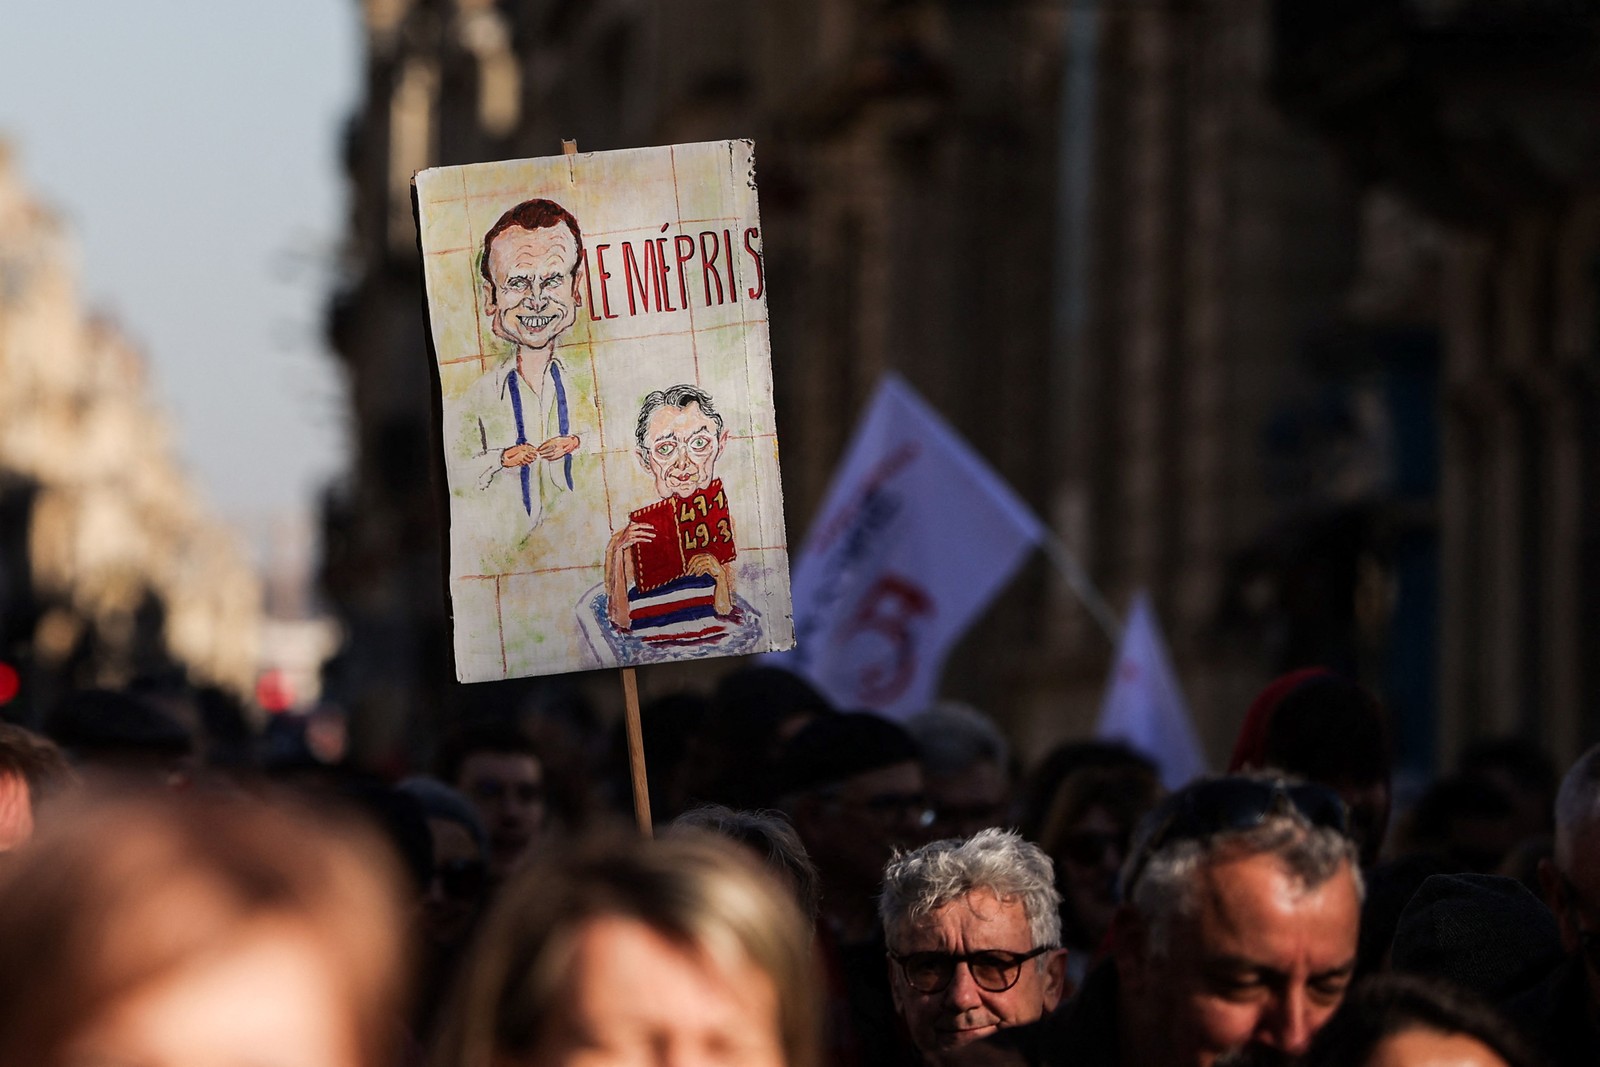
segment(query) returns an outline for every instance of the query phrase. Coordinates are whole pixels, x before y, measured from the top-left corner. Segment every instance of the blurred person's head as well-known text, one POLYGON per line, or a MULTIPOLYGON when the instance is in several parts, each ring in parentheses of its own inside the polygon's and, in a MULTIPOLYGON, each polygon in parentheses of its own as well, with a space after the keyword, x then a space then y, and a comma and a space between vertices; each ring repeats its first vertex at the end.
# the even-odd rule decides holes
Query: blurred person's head
POLYGON ((431 843, 432 872, 423 900, 423 924, 426 935, 435 946, 457 946, 468 933, 487 886, 489 839, 476 808, 462 793, 433 778, 419 776, 403 780, 396 789, 419 803, 425 816, 431 843))
POLYGON ((27 850, 0 871, 0 1056, 0 1063, 50 1067, 91 1063, 154 1063, 176 1067, 248 1062, 266 1067, 386 1067, 391 1057, 404 968, 393 857, 373 834, 353 821, 233 795, 192 792, 81 796, 62 804, 27 850))
POLYGON ((1059 1004, 1065 985, 1065 952, 1060 950, 1059 901, 1048 856, 1013 832, 986 828, 970 838, 940 840, 894 857, 885 870, 879 909, 891 961, 891 989, 895 1004, 926 1064, 961 1063, 970 1045, 1005 1029, 1036 1021, 1059 1004))
POLYGON ((760 1067, 816 1067, 819 1009, 806 925, 790 895, 744 850, 708 834, 685 833, 668 838, 591 843, 576 851, 544 856, 509 882, 481 929, 457 988, 434 1058, 439 1067, 571 1067, 592 1063, 698 1062, 760 1067))
POLYGON ((1554 762, 1540 746, 1524 738, 1508 736, 1476 741, 1465 749, 1460 760, 1460 773, 1467 777, 1485 780, 1498 788, 1505 794, 1513 809, 1514 836, 1520 842, 1532 837, 1548 836, 1552 832, 1554 803, 1560 780, 1554 762))
POLYGON ((932 817, 914 742, 903 727, 872 712, 859 711, 815 718, 786 745, 777 768, 786 810, 823 880, 823 910, 838 925, 850 928, 838 931, 846 941, 866 940, 876 925, 874 904, 884 867, 896 848, 923 844, 932 817))
POLYGON ((216 686, 202 686, 194 691, 200 727, 200 736, 204 747, 203 758, 207 766, 237 771, 253 767, 255 763, 256 732, 252 727, 243 704, 238 697, 216 686))
POLYGON ((1504 792, 1490 781, 1458 774, 1436 780, 1422 793, 1405 820, 1396 841, 1406 853, 1434 855, 1452 871, 1486 873, 1495 870, 1518 841, 1514 807, 1504 792))
POLYGON ((1600 744, 1582 754, 1562 780, 1554 808, 1554 858, 1540 864, 1539 875, 1545 900, 1556 916, 1566 952, 1583 959, 1592 1014, 1600 1010, 1600 744))
POLYGON ((721 719, 737 718, 746 721, 750 729, 777 745, 783 744, 812 719, 836 711, 828 699, 801 675, 778 667, 757 666, 739 668, 725 675, 719 680, 712 697, 714 715, 721 719))
POLYGON ((793 672, 774 667, 741 668, 724 676, 718 683, 686 755, 682 778, 687 803, 720 803, 741 811, 773 806, 781 799, 774 787, 773 765, 788 742, 815 718, 835 714, 835 709, 809 682, 793 672))
POLYGON ((1092 769, 1141 769, 1152 777, 1159 777, 1158 768, 1149 758, 1121 741, 1075 740, 1061 743, 1049 752, 1027 775, 1021 791, 1021 830, 1025 838, 1039 840, 1063 783, 1081 771, 1092 769))
POLYGON ((547 820, 546 768, 534 741, 513 724, 499 720, 469 724, 447 739, 442 748, 437 768, 439 779, 461 792, 475 805, 490 839, 490 876, 498 882, 528 858, 538 844, 547 820))
POLYGON ((1117 880, 1128 853, 1132 830, 1163 794, 1160 782, 1154 770, 1138 764, 1085 769, 1064 778, 1038 842, 1054 862, 1057 885, 1061 892, 1064 933, 1069 946, 1093 949, 1100 944, 1120 903, 1117 880))
POLYGON ((1491 875, 1463 873, 1433 875, 1422 882, 1405 906, 1397 922, 1390 946, 1390 967, 1393 971, 1443 980, 1494 1002, 1505 1002, 1535 986, 1559 966, 1564 954, 1556 919, 1542 901, 1516 880, 1491 875))
POLYGON ((1532 1067, 1537 1062, 1521 1036, 1485 1002, 1445 982, 1401 975, 1381 975, 1364 980, 1353 989, 1337 1015, 1318 1033, 1306 1061, 1309 1067, 1532 1067))
POLYGON ((747 848, 781 881, 792 890, 797 904, 811 927, 815 926, 820 910, 820 882, 817 870, 793 826, 782 813, 770 810, 736 811, 721 805, 705 805, 688 811, 674 819, 668 830, 669 834, 679 829, 718 834, 747 848))
POLYGON ((1274 770, 1337 790, 1349 810, 1350 832, 1360 847, 1364 867, 1375 863, 1384 842, 1390 816, 1392 760, 1388 718, 1381 704, 1367 688, 1324 668, 1308 668, 1285 675, 1268 684, 1249 707, 1228 767, 1229 773, 1274 770))
POLYGON ((370 827, 377 831, 400 861, 407 878, 404 886, 411 894, 408 904, 419 908, 427 892, 433 873, 432 841, 426 815, 421 803, 412 796, 373 777, 351 775, 336 780, 332 789, 303 788, 310 795, 323 794, 366 818, 370 827))
POLYGON ((73 780, 74 776, 63 754, 53 742, 21 726, 0 722, 0 852, 10 851, 26 843, 33 833, 39 807, 73 780))
POLYGON ((1119 1037, 1124 1062, 1164 1066, 1289 1062, 1306 1051, 1311 1039, 1339 1005, 1356 963, 1362 884, 1356 847, 1344 832, 1346 813, 1337 795, 1329 789, 1257 776, 1204 779, 1168 796, 1139 824, 1123 877, 1124 902, 1112 923, 1112 952, 1121 994, 1119 1037))
POLYGON ((125 690, 127 695, 152 707, 177 724, 192 741, 195 765, 203 772, 239 773, 254 769, 256 736, 240 697, 216 685, 196 686, 181 667, 142 673, 130 681, 125 690))
POLYGON ((112 776, 131 784, 169 785, 182 783, 193 776, 194 748, 192 733, 168 712, 134 695, 109 689, 75 690, 63 696, 46 718, 45 731, 85 774, 92 776, 112 776))
POLYGON ((1009 825, 1011 818, 1011 759, 1009 743, 993 721, 973 707, 953 702, 942 702, 906 720, 905 726, 916 742, 923 767, 929 799, 936 817, 929 833, 933 838, 968 837, 982 829, 1009 825))
POLYGON ((123 688, 124 692, 164 712, 180 724, 193 736, 198 737, 201 726, 196 690, 181 667, 145 671, 134 675, 123 688))
POLYGON ((282 784, 317 789, 336 789, 350 769, 350 734, 348 713, 341 706, 325 703, 316 706, 304 713, 279 713, 270 715, 264 725, 257 743, 257 762, 266 776, 282 784))
POLYGON ((1553 860, 1554 850, 1553 835, 1545 835, 1525 839, 1509 851, 1493 873, 1516 880, 1536 896, 1542 896, 1543 890, 1539 880, 1538 871, 1541 861, 1553 860))
POLYGON ((545 817, 540 835, 544 839, 584 832, 593 814, 593 797, 597 777, 592 766, 597 756, 603 758, 605 732, 587 697, 567 683, 550 683, 531 706, 523 709, 516 722, 532 741, 544 771, 545 817))

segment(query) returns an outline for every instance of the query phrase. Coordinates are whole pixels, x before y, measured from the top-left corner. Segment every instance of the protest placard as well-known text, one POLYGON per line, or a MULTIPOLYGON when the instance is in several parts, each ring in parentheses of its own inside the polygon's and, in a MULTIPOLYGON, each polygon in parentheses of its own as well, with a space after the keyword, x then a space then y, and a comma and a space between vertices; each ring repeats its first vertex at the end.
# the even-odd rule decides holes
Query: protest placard
POLYGON ((415 176, 415 196, 440 403, 443 456, 449 496, 449 577, 457 677, 467 682, 782 649, 793 644, 787 547, 783 522, 753 148, 749 141, 728 141, 434 168, 415 176))

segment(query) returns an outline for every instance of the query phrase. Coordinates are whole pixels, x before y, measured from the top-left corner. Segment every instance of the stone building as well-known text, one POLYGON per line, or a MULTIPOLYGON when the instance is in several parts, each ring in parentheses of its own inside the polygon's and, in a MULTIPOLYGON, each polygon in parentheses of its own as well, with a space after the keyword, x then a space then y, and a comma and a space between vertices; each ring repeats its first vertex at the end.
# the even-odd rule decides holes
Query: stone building
MULTIPOLYGON (((1437 364, 1465 290, 1442 291, 1421 321, 1377 309, 1433 276, 1438 226, 1372 183, 1346 151, 1273 92, 1290 41, 1270 0, 1176 2, 852 0, 752 5, 744 0, 366 0, 366 94, 350 127, 346 159, 352 186, 349 283, 334 304, 330 331, 352 379, 358 442, 353 474, 329 503, 326 580, 350 627, 346 682, 395 712, 452 707, 436 492, 419 475, 433 463, 428 367, 408 180, 422 166, 556 153, 563 137, 585 150, 751 136, 761 183, 776 396, 791 541, 799 542, 861 406, 886 368, 907 376, 1045 517, 1116 609, 1150 588, 1211 754, 1223 757, 1251 694, 1276 671, 1319 661, 1350 671, 1385 693, 1402 723, 1402 756, 1426 767, 1456 734, 1536 722, 1504 713, 1458 719, 1464 657, 1477 655, 1451 619, 1479 564, 1451 526, 1468 518, 1452 494, 1481 483, 1441 425, 1437 364)), ((1110 645, 1058 576, 1036 559, 953 657, 946 688, 1007 720, 1027 753, 1090 727, 1105 680, 1110 645)), ((1493 624, 1519 634, 1523 601, 1493 624)))
POLYGON ((208 515, 194 486, 175 458, 169 423, 147 388, 145 359, 115 325, 86 311, 75 274, 72 245, 57 219, 30 194, 0 151, 0 657, 21 666, 28 713, 39 714, 67 686, 124 684, 138 675, 181 668, 191 680, 248 695, 254 686, 261 593, 257 578, 230 532, 208 515))
POLYGON ((1274 21, 1277 61, 1271 86, 1287 112, 1334 147, 1364 188, 1361 259, 1371 265, 1351 307, 1367 336, 1420 336, 1433 351, 1426 378, 1436 412, 1437 492, 1432 511, 1439 557, 1437 608, 1439 718, 1433 740, 1446 760, 1475 735, 1517 733, 1539 740, 1564 764, 1600 737, 1600 573, 1595 564, 1600 516, 1592 488, 1600 471, 1600 90, 1600 13, 1593 5, 1522 2, 1363 3, 1316 11, 1281 0, 1274 21))

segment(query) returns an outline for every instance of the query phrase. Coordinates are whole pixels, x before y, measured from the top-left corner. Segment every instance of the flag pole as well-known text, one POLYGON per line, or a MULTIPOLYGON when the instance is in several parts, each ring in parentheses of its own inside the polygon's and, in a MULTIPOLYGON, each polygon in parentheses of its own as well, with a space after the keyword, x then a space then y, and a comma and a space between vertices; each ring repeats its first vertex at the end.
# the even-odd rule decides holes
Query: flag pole
POLYGON ((1114 648, 1120 640, 1122 627, 1116 616, 1073 553, 1053 530, 1046 528, 1040 545, 1051 562, 1061 574, 1067 584, 1099 626, 1114 648))
MULTIPOLYGON (((648 790, 636 672, 633 667, 621 667, 620 672, 625 704, 625 725, 636 822, 639 832, 647 838, 654 836, 648 790)), ((562 154, 570 158, 578 154, 576 139, 562 139, 562 154)))

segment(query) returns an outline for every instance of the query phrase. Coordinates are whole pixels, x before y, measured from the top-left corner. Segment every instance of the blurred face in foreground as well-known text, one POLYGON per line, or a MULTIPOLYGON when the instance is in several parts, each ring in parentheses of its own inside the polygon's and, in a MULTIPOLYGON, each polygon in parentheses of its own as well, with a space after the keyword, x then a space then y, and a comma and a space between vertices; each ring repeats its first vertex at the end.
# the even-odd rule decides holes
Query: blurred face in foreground
POLYGON ((1354 968, 1360 908, 1354 876, 1347 863, 1322 885, 1310 890, 1289 874, 1271 853, 1216 859, 1197 870, 1193 887, 1198 905, 1193 916, 1175 915, 1170 921, 1165 953, 1147 945, 1136 921, 1119 915, 1116 936, 1117 967, 1126 997, 1123 1044, 1138 1048, 1149 1067, 1211 1067, 1215 1065, 1288 1063, 1299 1057, 1342 1000, 1354 968))
POLYGON ((27 779, 20 774, 0 771, 0 852, 8 851, 23 845, 33 833, 34 823, 30 791, 27 779))
POLYGON ((901 959, 890 963, 891 989, 896 1005, 926 1063, 935 1065, 959 1063, 968 1047, 1003 1028, 1035 1021, 1059 1004, 1064 984, 1065 954, 1058 951, 1044 954, 1043 968, 1038 957, 1021 961, 1013 968, 995 966, 1029 953, 1034 947, 1024 904, 1017 899, 1001 900, 989 889, 978 889, 923 916, 901 922, 889 947, 901 959), (932 977, 943 968, 937 957, 947 955, 971 957, 975 953, 979 958, 955 963, 943 988, 918 991, 938 984, 932 977))
POLYGON ((1506 1061, 1479 1040, 1463 1033, 1447 1034, 1419 1027, 1391 1035, 1379 1043, 1362 1067, 1507 1067, 1506 1061))
POLYGON ((89 1020, 67 1044, 60 1062, 66 1067, 355 1067, 362 1063, 355 1029, 334 961, 304 925, 290 918, 267 917, 246 928, 221 951, 204 954, 127 992, 89 1020))
POLYGON ((314 812, 289 795, 252 797, 239 790, 213 791, 202 784, 187 792, 82 790, 57 808, 29 844, 0 864, 0 1064, 34 1067, 378 1067, 391 1061, 404 957, 397 937, 404 924, 393 853, 368 827, 335 810, 314 812))
POLYGON ((783 1067, 785 1061, 780 1036, 777 991, 773 981, 749 959, 717 960, 702 951, 670 940, 638 920, 604 915, 585 922, 577 932, 563 988, 538 1048, 529 1056, 510 1061, 504 1067, 655 1067, 783 1067))

